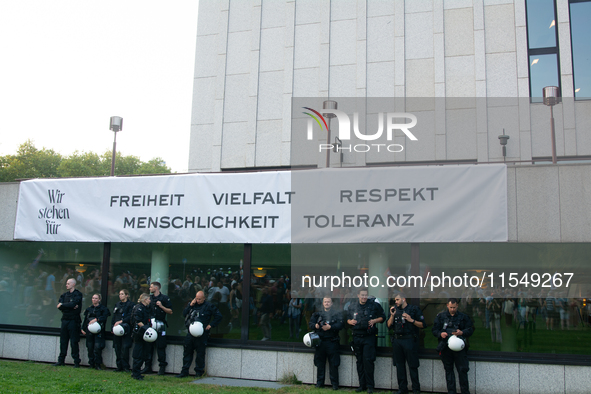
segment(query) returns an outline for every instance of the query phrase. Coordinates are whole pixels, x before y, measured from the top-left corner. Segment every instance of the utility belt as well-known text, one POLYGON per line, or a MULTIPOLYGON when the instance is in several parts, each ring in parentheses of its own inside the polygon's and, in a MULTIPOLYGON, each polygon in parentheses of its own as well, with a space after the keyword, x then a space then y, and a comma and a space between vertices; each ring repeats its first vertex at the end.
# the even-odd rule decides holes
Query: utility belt
POLYGON ((413 339, 416 337, 412 334, 392 334, 391 337, 393 339, 413 339))
POLYGON ((80 324, 82 323, 82 320, 80 316, 78 315, 69 316, 63 315, 61 319, 63 321, 74 321, 80 324))
POLYGON ((375 336, 375 334, 370 332, 364 331, 360 331, 356 332, 353 332, 353 336, 356 337, 360 338, 364 337, 375 336))
POLYGON ((338 336, 326 337, 319 336, 322 342, 323 341, 329 341, 327 342, 334 341, 338 341, 341 339, 338 336))

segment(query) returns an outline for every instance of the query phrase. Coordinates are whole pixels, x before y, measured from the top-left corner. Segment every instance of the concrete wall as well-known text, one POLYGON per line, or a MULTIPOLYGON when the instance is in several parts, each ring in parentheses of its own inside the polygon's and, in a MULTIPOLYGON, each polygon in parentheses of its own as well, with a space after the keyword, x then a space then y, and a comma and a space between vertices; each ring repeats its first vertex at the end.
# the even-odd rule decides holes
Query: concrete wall
POLYGON ((17 204, 19 188, 19 183, 0 183, 0 241, 8 241, 13 240, 14 234, 14 228, 16 217, 17 204))
MULTIPOLYGON (((534 394, 551 393, 588 393, 591 385, 591 367, 552 365, 496 363, 490 362, 470 362, 469 376, 471 391, 476 394, 530 393, 534 394)), ((316 369, 313 364, 313 353, 303 353, 217 348, 210 347, 207 352, 206 371, 209 376, 275 381, 294 374, 303 383, 312 384, 316 382, 316 369)), ((59 337, 8 333, 0 333, 0 358, 38 361, 43 362, 55 362, 59 353, 59 337)), ((422 392, 446 392, 443 366, 439 360, 421 360, 419 371, 422 392)), ((378 357, 375 370, 376 388, 397 390, 396 371, 392 364, 391 358, 378 357)), ((341 364, 339 371, 341 386, 358 387, 358 382, 354 355, 341 356, 341 364)), ((181 373, 183 348, 179 345, 171 345, 167 347, 168 373, 181 373)), ((107 341, 107 345, 102 354, 106 367, 115 368, 115 358, 111 341, 107 341)), ((87 366, 87 354, 84 340, 80 341, 82 364, 87 366)), ((65 363, 73 364, 73 360, 68 356, 65 363)), ((157 370, 157 360, 154 359, 153 369, 157 370)), ((327 376, 326 384, 330 384, 327 376)))
POLYGON ((520 242, 591 242, 591 164, 560 165, 513 166, 508 168, 508 206, 509 240, 520 242))
MULTIPOLYGON (((503 131, 510 136, 507 152, 507 160, 524 161, 551 155, 549 109, 542 104, 529 104, 529 70, 525 0, 398 0, 394 1, 362 0, 319 1, 303 0, 212 0, 200 3, 189 164, 189 171, 219 171, 225 168, 288 166, 291 162, 291 97, 384 97, 489 98, 484 103, 463 108, 435 108, 433 126, 422 130, 419 147, 397 155, 391 161, 448 161, 469 159, 481 162, 503 161, 498 137, 503 131), (457 119, 471 112, 477 117, 471 126, 458 129, 457 119), (518 104, 491 98, 525 98, 518 104)), ((557 0, 563 103, 555 107, 557 156, 589 155, 591 151, 590 124, 591 102, 574 102, 568 0, 557 0)), ((363 165, 373 161, 370 156, 345 154, 344 165, 363 165)))

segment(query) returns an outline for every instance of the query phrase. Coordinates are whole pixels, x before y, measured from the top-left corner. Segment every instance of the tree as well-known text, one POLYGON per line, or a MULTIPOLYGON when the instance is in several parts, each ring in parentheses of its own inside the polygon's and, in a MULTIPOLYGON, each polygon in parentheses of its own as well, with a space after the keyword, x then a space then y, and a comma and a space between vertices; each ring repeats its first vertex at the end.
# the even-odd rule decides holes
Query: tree
MULTIPOLYGON (((21 179, 63 177, 86 177, 109 176, 111 167, 112 152, 107 150, 102 156, 92 152, 80 152, 76 151, 68 157, 64 157, 52 150, 44 148, 40 150, 36 148, 31 140, 28 140, 19 147, 16 155, 0 156, 0 182, 9 182, 21 179)), ((124 156, 119 151, 116 155, 115 175, 156 174, 171 173, 171 169, 167 167, 164 161, 160 158, 155 158, 144 163, 136 156, 124 156)))
MULTIPOLYGON (((114 175, 130 175, 137 174, 141 164, 141 161, 138 157, 130 155, 131 156, 123 156, 120 152, 116 152, 115 168, 114 175)), ((111 164, 112 158, 112 151, 106 151, 102 156, 103 165, 105 165, 107 169, 107 174, 105 175, 110 175, 111 164)))
POLYGON ((102 158, 95 153, 91 152, 81 152, 75 151, 73 154, 63 160, 58 168, 58 173, 60 177, 82 177, 105 176, 110 174, 105 172, 104 165, 102 161, 102 158))
POLYGON ((166 165, 163 159, 158 157, 150 160, 147 162, 142 162, 139 169, 138 174, 160 174, 169 173, 172 171, 166 165))
POLYGON ((44 148, 40 150, 36 148, 31 140, 27 140, 26 142, 20 145, 16 155, 8 155, 2 157, 0 171, 0 181, 5 182, 14 181, 18 179, 58 177, 58 173, 57 169, 61 162, 63 156, 50 149, 44 148))

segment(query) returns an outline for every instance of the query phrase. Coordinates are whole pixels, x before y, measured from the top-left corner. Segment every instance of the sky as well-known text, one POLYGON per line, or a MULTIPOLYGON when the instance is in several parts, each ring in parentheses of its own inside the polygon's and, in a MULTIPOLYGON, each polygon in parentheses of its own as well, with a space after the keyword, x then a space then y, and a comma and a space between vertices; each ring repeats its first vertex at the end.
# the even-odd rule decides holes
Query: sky
POLYGON ((198 0, 176 0, 168 2, 149 0, 88 1, 76 0, 0 0, 0 144, 0 155, 15 154, 19 146, 30 138, 37 148, 52 149, 67 157, 75 151, 103 153, 112 149, 114 134, 109 129, 110 116, 123 116, 123 130, 117 134, 116 150, 124 155, 138 156, 143 162, 160 156, 174 172, 187 172, 188 159, 198 6, 198 0))

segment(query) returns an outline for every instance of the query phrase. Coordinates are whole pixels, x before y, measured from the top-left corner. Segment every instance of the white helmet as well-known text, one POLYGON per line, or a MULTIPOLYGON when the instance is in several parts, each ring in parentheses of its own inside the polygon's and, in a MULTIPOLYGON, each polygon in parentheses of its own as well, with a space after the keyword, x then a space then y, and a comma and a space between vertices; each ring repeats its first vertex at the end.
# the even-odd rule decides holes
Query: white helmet
POLYGON ((152 328, 148 328, 145 332, 143 337, 144 341, 148 342, 152 342, 156 341, 158 335, 156 331, 152 328))
POLYGON ((120 336, 125 336, 125 329, 121 324, 114 327, 113 326, 113 331, 114 335, 121 337, 120 336))
POLYGON ((198 321, 194 321, 189 327, 189 333, 194 337, 198 337, 202 336, 204 332, 204 328, 202 323, 198 321))
POLYGON ((154 318, 152 318, 151 321, 151 327, 157 331, 158 332, 159 332, 163 331, 164 327, 164 323, 161 321, 159 321, 154 318))
POLYGON ((449 338, 448 342, 448 346, 451 350, 456 351, 461 351, 465 346, 465 341, 460 338, 454 335, 453 335, 449 338))
POLYGON ((95 321, 95 322, 89 325, 88 324, 88 329, 91 333, 96 334, 97 334, 101 331, 101 327, 99 323, 95 321))
POLYGON ((303 338, 303 343, 308 347, 314 347, 318 345, 320 341, 319 335, 314 332, 310 332, 306 334, 305 334, 303 338))

